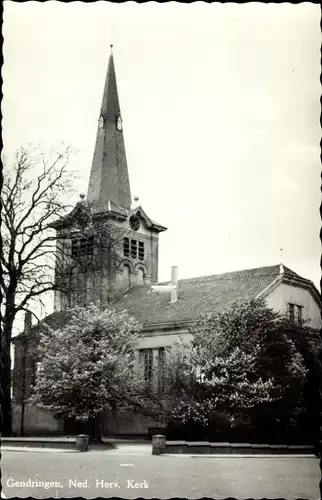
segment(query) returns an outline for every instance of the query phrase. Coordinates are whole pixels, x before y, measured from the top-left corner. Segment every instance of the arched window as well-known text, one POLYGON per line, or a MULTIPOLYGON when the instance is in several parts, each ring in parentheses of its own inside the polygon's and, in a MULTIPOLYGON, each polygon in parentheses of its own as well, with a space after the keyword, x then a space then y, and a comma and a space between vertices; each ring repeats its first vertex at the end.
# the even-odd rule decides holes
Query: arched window
POLYGON ((142 269, 140 268, 139 267, 137 274, 137 285, 141 285, 144 284, 144 273, 142 269))
POLYGON ((129 288, 130 284, 130 270, 129 266, 125 265, 123 267, 123 278, 122 280, 124 289, 125 288, 129 288))

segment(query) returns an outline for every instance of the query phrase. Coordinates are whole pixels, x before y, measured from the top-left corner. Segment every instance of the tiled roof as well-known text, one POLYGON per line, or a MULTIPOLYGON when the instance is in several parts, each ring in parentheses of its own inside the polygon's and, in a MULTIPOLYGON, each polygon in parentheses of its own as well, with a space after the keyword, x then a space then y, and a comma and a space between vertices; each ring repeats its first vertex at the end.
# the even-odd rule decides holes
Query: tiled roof
MULTIPOLYGON (((39 332, 43 330, 42 326, 47 325, 51 328, 55 330, 64 327, 67 323, 70 316, 69 312, 58 311, 60 312, 55 312, 47 316, 37 324, 33 325, 30 333, 29 338, 36 340, 38 339, 39 332)), ((14 343, 20 340, 24 332, 21 332, 11 340, 14 343)))
MULTIPOLYGON (((143 325, 163 323, 177 323, 195 320, 203 312, 218 310, 237 300, 250 300, 255 298, 269 286, 280 274, 280 265, 271 266, 214 275, 179 280, 177 289, 178 299, 176 303, 170 303, 170 292, 159 293, 151 291, 151 285, 140 285, 132 287, 121 297, 109 305, 118 311, 126 310, 132 315, 143 325)), ((69 312, 54 312, 43 320, 47 325, 54 329, 62 328, 68 320, 69 312)), ((285 276, 298 278, 307 283, 311 283, 283 265, 285 276)), ((36 332, 38 328, 34 327, 32 331, 36 332)), ((167 282, 158 284, 170 284, 167 282)))
MULTIPOLYGON (((150 286, 141 285, 133 287, 122 297, 115 301, 111 306, 120 311, 125 309, 143 324, 149 324, 190 321, 196 319, 201 312, 214 311, 218 310, 237 300, 250 300, 255 298, 269 286, 280 274, 280 265, 271 266, 222 274, 179 280, 178 285, 178 301, 170 304, 170 293, 150 292, 150 286)), ((284 270, 287 275, 299 276, 284 266, 284 270)))

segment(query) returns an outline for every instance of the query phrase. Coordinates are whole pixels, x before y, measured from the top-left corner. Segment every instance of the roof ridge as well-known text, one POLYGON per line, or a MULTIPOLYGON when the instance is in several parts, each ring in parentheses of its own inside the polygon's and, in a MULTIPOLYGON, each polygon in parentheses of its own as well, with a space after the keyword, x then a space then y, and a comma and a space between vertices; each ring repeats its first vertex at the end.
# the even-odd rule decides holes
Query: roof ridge
MULTIPOLYGON (((279 264, 268 266, 263 266, 254 268, 242 269, 234 271, 228 271, 223 273, 209 274, 211 275, 195 276, 195 277, 179 279, 179 282, 195 280, 200 279, 210 279, 214 277, 233 275, 235 274, 251 272, 262 270, 276 270, 278 275, 279 273, 279 264)), ((157 284, 165 284, 170 282, 172 280, 167 280, 169 281, 164 281, 157 284)), ((284 266, 285 269, 289 269, 287 268, 284 266)))
MULTIPOLYGON (((298 273, 297 273, 288 267, 284 265, 283 266, 283 267, 285 271, 290 273, 298 277, 302 278, 298 273)), ((307 279, 305 278, 303 278, 303 279, 307 279)))

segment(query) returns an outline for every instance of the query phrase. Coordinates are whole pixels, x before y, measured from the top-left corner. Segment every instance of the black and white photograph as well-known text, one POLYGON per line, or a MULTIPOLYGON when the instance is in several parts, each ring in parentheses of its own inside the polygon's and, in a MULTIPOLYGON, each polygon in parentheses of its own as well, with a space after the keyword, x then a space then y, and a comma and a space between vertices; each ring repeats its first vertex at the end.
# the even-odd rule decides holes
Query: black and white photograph
POLYGON ((321 461, 321 276, 320 46, 320 6, 313 3, 177 3, 18 1, 3 2, 2 170, 0 251, 1 325, 1 498, 188 498, 274 498, 318 500, 322 498, 321 461))

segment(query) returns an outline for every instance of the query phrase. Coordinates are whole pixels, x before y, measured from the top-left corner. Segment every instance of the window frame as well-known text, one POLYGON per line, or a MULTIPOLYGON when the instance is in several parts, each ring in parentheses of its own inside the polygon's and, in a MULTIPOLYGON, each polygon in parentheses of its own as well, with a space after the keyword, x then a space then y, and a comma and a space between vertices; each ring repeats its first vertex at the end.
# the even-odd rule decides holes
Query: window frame
POLYGON ((142 261, 144 261, 145 257, 145 242, 140 240, 134 239, 128 237, 124 237, 123 240, 123 256, 125 257, 129 257, 133 259, 138 259, 142 261))
POLYGON ((151 384, 153 379, 153 350, 154 349, 150 348, 139 349, 139 365, 143 368, 144 380, 149 384, 151 384))
POLYGON ((292 303, 288 303, 288 316, 289 320, 295 323, 301 323, 303 320, 303 314, 304 306, 299 304, 292 303))
POLYGON ((293 303, 288 303, 288 316, 290 321, 294 322, 295 316, 295 308, 293 303))
POLYGON ((81 237, 75 237, 71 238, 71 257, 76 260, 83 257, 93 257, 94 251, 94 235, 90 235, 86 237, 85 236, 81 237))
POLYGON ((300 305, 297 305, 296 308, 296 320, 299 324, 300 323, 303 321, 303 312, 304 306, 300 305))

